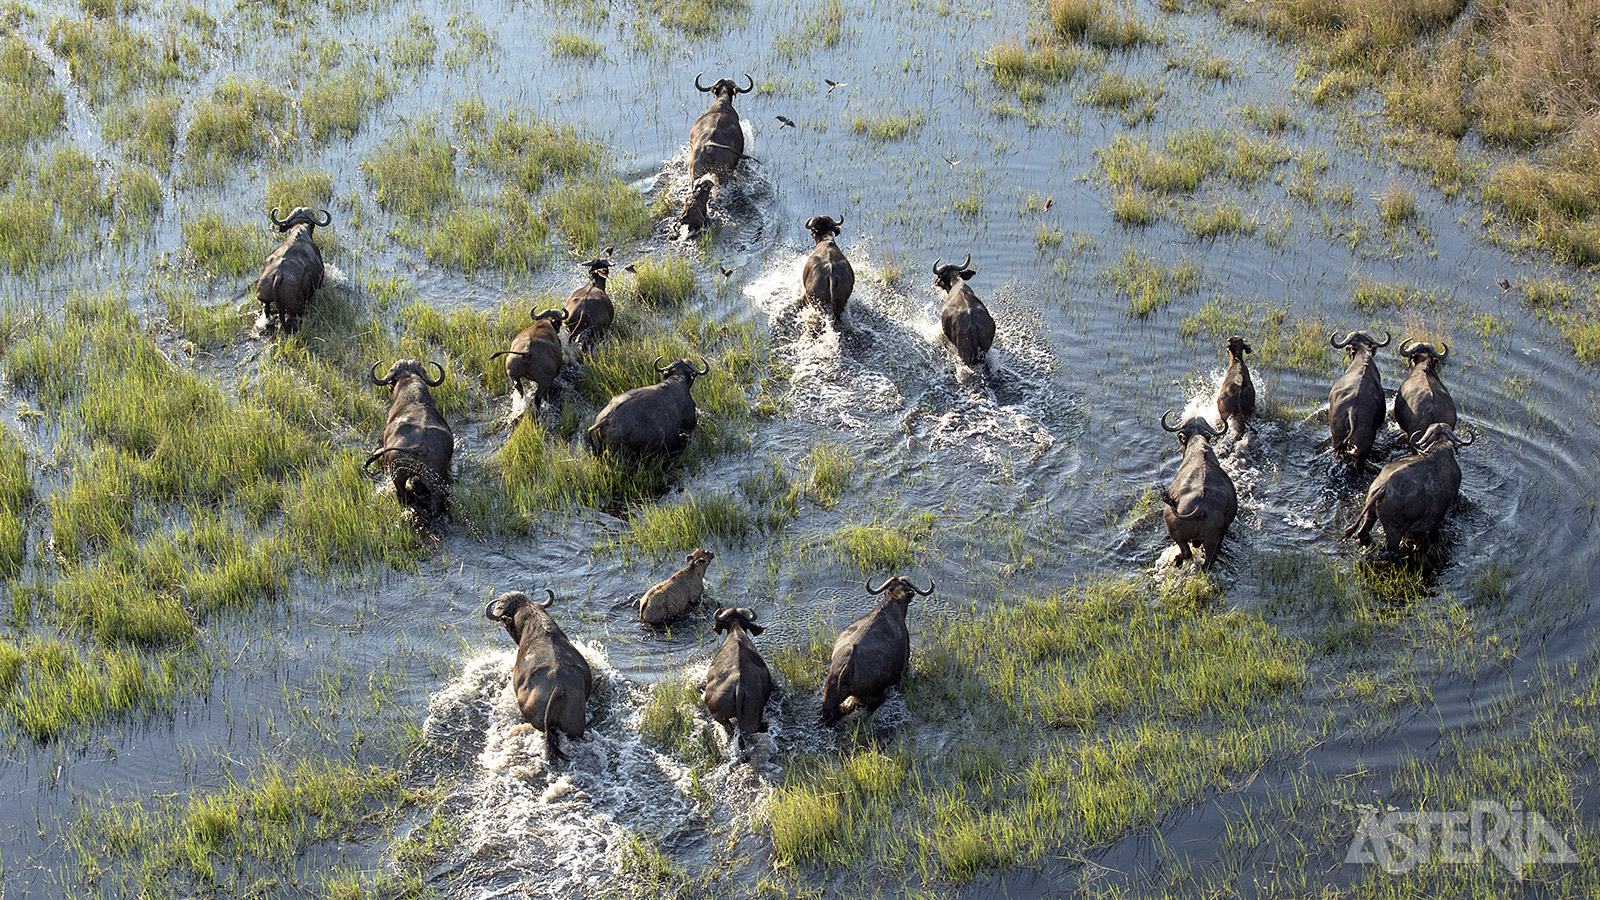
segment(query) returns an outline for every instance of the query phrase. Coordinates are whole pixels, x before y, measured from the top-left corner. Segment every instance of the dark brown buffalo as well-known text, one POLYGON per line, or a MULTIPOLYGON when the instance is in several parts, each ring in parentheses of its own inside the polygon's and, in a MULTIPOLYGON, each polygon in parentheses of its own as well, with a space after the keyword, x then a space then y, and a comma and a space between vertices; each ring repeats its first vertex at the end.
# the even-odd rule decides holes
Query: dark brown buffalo
POLYGON ((1192 546, 1200 548, 1204 557, 1201 568, 1211 568, 1217 560, 1222 541, 1237 512, 1237 494, 1232 480, 1222 468, 1207 439, 1223 435, 1197 416, 1176 427, 1168 424, 1169 409, 1162 417, 1161 424, 1164 430, 1176 433, 1182 449, 1182 460, 1170 486, 1160 488, 1164 522, 1171 538, 1178 546, 1179 552, 1176 562, 1180 564, 1193 556, 1192 546))
POLYGON ((697 424, 697 415, 691 389, 694 379, 709 372, 709 365, 702 359, 703 368, 697 371, 688 360, 678 360, 663 368, 659 357, 654 365, 661 378, 659 383, 629 390, 615 397, 598 413, 592 426, 586 430, 586 442, 594 453, 609 452, 634 458, 682 452, 697 424))
POLYGON ((1384 420, 1384 399, 1379 370, 1374 358, 1376 350, 1389 345, 1392 336, 1387 334, 1383 342, 1378 344, 1366 331, 1352 331, 1342 341, 1335 332, 1330 338, 1330 346, 1346 350, 1351 359, 1347 370, 1333 385, 1329 398, 1329 422, 1332 450, 1339 457, 1353 465, 1360 466, 1366 459, 1384 420))
POLYGON ((1455 449, 1475 442, 1475 436, 1459 440, 1450 424, 1434 423, 1424 432, 1415 433, 1411 439, 1419 454, 1388 463, 1372 483, 1360 517, 1342 533, 1346 537, 1354 536, 1360 544, 1368 544, 1372 525, 1382 523, 1386 552, 1395 553, 1405 537, 1415 539, 1437 530, 1458 500, 1461 475, 1455 456, 1455 449))
POLYGON ((425 510, 435 518, 443 513, 447 499, 454 444, 453 434, 427 388, 443 383, 444 369, 436 363, 431 363, 440 371, 437 378, 428 380, 422 363, 415 360, 398 360, 383 378, 376 376, 377 362, 373 366, 371 376, 373 384, 393 386, 393 396, 381 447, 366 459, 366 467, 382 458, 391 475, 398 499, 404 504, 425 510))
POLYGON ((297 323, 304 314, 314 293, 324 282, 324 266, 320 252, 313 239, 315 228, 329 226, 332 215, 323 209, 322 220, 318 221, 312 208, 296 207, 286 219, 278 220, 276 207, 269 214, 270 223, 283 235, 283 240, 269 255, 257 284, 258 299, 269 322, 275 317, 280 328, 286 329, 297 323))
POLYGON ((587 662, 546 610, 554 601, 554 592, 547 589, 548 599, 543 603, 534 602, 522 592, 505 592, 485 608, 485 617, 503 624, 518 648, 512 678, 519 709, 525 721, 544 733, 550 759, 567 759, 558 746, 557 729, 575 739, 581 739, 585 733, 587 700, 592 690, 592 673, 587 662))
POLYGON ((827 215, 812 216, 805 224, 815 242, 815 248, 805 262, 802 275, 805 294, 808 301, 817 305, 829 314, 835 326, 842 326, 842 319, 855 282, 854 269, 838 247, 834 239, 840 232, 844 220, 842 216, 836 221, 827 215))
POLYGON ((748 87, 740 89, 732 79, 722 78, 709 87, 701 85, 702 73, 696 77, 695 86, 699 91, 713 94, 713 103, 693 124, 690 137, 690 180, 697 180, 708 173, 723 183, 732 175, 741 159, 745 159, 745 139, 739 116, 732 103, 734 96, 754 90, 753 79, 747 74, 748 87))
POLYGON ((966 282, 977 273, 970 268, 970 253, 962 265, 942 264, 942 260, 936 260, 933 269, 936 279, 936 286, 946 293, 941 313, 941 324, 944 335, 956 350, 961 361, 969 367, 974 367, 983 360, 994 340, 995 323, 984 303, 978 299, 966 282))
POLYGON ((1438 366, 1448 355, 1448 346, 1444 344, 1441 352, 1428 343, 1403 340, 1399 353, 1411 361, 1410 373, 1396 393, 1393 411, 1396 422, 1406 436, 1423 433, 1434 423, 1444 423, 1454 428, 1458 424, 1457 412, 1453 399, 1438 376, 1438 366))
POLYGON ((870 713, 884 702, 887 689, 898 684, 909 662, 909 634, 906 623, 908 607, 913 595, 929 595, 935 587, 931 581, 928 590, 917 589, 907 577, 895 576, 874 590, 867 581, 866 588, 870 594, 884 594, 884 598, 869 612, 846 627, 835 641, 825 681, 820 724, 831 727, 843 717, 842 704, 850 697, 870 713))
POLYGON ((560 337, 560 328, 567 315, 564 310, 548 310, 542 313, 530 310, 533 323, 514 338, 510 349, 493 354, 490 359, 506 356, 506 373, 518 395, 525 396, 524 380, 537 386, 532 398, 535 410, 542 407, 564 365, 564 352, 560 337))
POLYGON ((614 306, 605 289, 611 264, 608 255, 580 264, 589 269, 589 283, 576 289, 569 295, 564 308, 569 340, 585 353, 589 352, 595 342, 605 335, 613 323, 615 315, 614 306))
POLYGON ((1254 415, 1256 403, 1256 393, 1244 356, 1254 350, 1239 334, 1230 337, 1227 347, 1230 358, 1229 366, 1223 378, 1216 402, 1219 415, 1225 429, 1231 425, 1241 434, 1249 425, 1249 421, 1254 415))
POLYGON ((773 678, 751 638, 762 633, 763 627, 755 624, 757 614, 749 608, 724 608, 715 613, 713 631, 726 633, 709 666, 704 691, 704 703, 712 719, 730 730, 736 725, 741 736, 766 731, 767 727, 763 717, 765 705, 773 690, 773 678))

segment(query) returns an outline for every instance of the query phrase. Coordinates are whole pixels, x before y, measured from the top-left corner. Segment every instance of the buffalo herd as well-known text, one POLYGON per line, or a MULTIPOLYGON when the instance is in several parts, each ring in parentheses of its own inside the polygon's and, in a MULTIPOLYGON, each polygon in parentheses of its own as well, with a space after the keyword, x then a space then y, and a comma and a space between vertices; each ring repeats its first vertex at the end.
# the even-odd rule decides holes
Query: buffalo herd
MULTIPOLYGON (((1381 525, 1389 554, 1437 530, 1457 501, 1461 477, 1455 451, 1474 442, 1470 428, 1459 437, 1456 407, 1438 372, 1450 349, 1407 340, 1398 349, 1411 371, 1394 396, 1393 416, 1413 453, 1385 464, 1371 484, 1359 517, 1342 534, 1366 545, 1373 525, 1381 525)), ((1164 521, 1181 563, 1199 554, 1201 568, 1212 568, 1238 509, 1238 494, 1213 445, 1231 433, 1255 432, 1256 391, 1245 358, 1253 348, 1236 334, 1225 343, 1229 361, 1216 398, 1218 427, 1198 416, 1160 426, 1177 437, 1182 457, 1170 484, 1156 486, 1164 521)), ((556 594, 541 603, 520 592, 503 593, 485 608, 485 617, 501 623, 518 647, 511 682, 522 717, 545 735, 549 756, 563 759, 556 733, 582 739, 593 678, 588 664, 548 611, 556 594)), ((365 461, 386 467, 400 502, 436 518, 444 513, 450 483, 454 436, 431 394, 446 374, 439 364, 401 358, 380 378, 372 366, 371 382, 393 389, 381 445, 365 461)), ((822 684, 820 723, 832 727, 851 709, 875 711, 906 671, 911 646, 906 616, 913 597, 931 594, 901 575, 866 590, 882 599, 838 634, 822 684)), ((583 265, 589 276, 560 309, 530 310, 531 323, 501 352, 515 395, 539 410, 568 360, 560 330, 580 357, 591 353, 613 324, 616 310, 607 292, 611 247, 583 265)), ((697 424, 693 382, 710 371, 709 362, 655 359, 658 382, 618 393, 596 416, 584 437, 591 451, 634 459, 681 453, 697 424)), ((764 631, 753 608, 734 606, 716 610, 712 632, 724 635, 707 671, 702 698, 711 719, 742 736, 766 730, 764 709, 775 685, 753 639, 764 631)), ((691 190, 675 223, 682 237, 692 237, 707 226, 709 197, 750 158, 734 99, 755 89, 748 75, 746 87, 726 78, 695 88, 713 96, 712 105, 693 123, 689 144, 691 190)), ((1327 416, 1331 454, 1357 472, 1363 471, 1386 414, 1376 354, 1391 343, 1358 330, 1328 340, 1349 354, 1349 366, 1330 388, 1327 416)), ((325 275, 314 229, 331 224, 331 214, 299 206, 282 220, 275 207, 268 218, 283 238, 265 262, 256 290, 266 321, 286 331, 297 326, 325 275)), ((969 254, 962 264, 933 263, 934 284, 943 294, 940 327, 964 366, 982 365, 996 335, 995 319, 967 283, 976 273, 969 254)), ((804 298, 841 329, 856 275, 836 241, 845 220, 817 214, 803 223, 816 243, 801 272, 804 298)), ((685 566, 642 594, 634 605, 641 623, 663 627, 701 603, 713 552, 699 548, 687 556, 685 566)))

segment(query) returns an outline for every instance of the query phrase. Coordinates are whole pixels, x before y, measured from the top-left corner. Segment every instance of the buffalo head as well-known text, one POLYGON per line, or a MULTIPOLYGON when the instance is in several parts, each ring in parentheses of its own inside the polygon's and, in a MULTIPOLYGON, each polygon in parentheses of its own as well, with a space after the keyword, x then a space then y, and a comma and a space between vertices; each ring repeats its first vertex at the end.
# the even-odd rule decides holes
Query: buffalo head
POLYGON ((1192 417, 1177 426, 1169 425, 1167 418, 1174 413, 1169 409, 1162 414, 1161 425, 1165 431, 1177 434, 1180 444, 1186 444, 1188 440, 1196 434, 1200 434, 1210 438, 1219 438, 1224 435, 1211 426, 1201 417, 1192 417))
POLYGON ((912 593, 922 596, 931 594, 936 584, 931 579, 929 588, 925 590, 917 588, 909 578, 904 576, 894 576, 875 589, 870 585, 870 579, 865 582, 866 590, 871 594, 877 595, 890 591, 897 595, 903 593, 908 596, 912 593))
POLYGON ((395 362, 386 375, 380 379, 376 374, 379 363, 372 364, 371 378, 373 385, 393 385, 400 376, 407 374, 414 374, 430 387, 441 385, 445 372, 442 366, 436 362, 428 363, 438 369, 438 377, 430 380, 422 363, 411 359, 403 359, 395 362))
POLYGON ((697 74, 695 81, 695 86, 699 91, 711 93, 715 96, 730 100, 738 94, 751 92, 754 87, 753 78, 747 74, 748 87, 740 89, 733 80, 726 78, 719 79, 710 86, 705 86, 700 83, 704 72, 697 74))
POLYGON ((1352 356, 1363 349, 1374 350, 1388 346, 1393 336, 1387 332, 1384 340, 1380 343, 1365 331, 1358 330, 1350 332, 1341 340, 1335 331, 1330 337, 1330 346, 1339 349, 1346 349, 1352 356))
POLYGON ((1413 365, 1423 362, 1435 362, 1442 361, 1447 358, 1449 352, 1447 344, 1441 344, 1442 350, 1436 350, 1431 343, 1423 342, 1412 342, 1407 339, 1403 339, 1399 351, 1400 355, 1411 361, 1413 365))
POLYGON ((1229 338, 1227 348, 1230 355, 1236 358, 1242 358, 1244 354, 1253 353, 1253 349, 1246 340, 1239 335, 1234 335, 1229 338))
POLYGON ((936 279, 936 286, 943 290, 948 291, 956 282, 958 278, 963 281, 969 280, 976 275, 976 270, 970 269, 970 252, 963 263, 959 265, 951 264, 942 264, 942 259, 936 259, 933 269, 936 279))
POLYGON ((284 219, 278 219, 279 208, 275 207, 269 214, 269 220, 276 229, 281 233, 285 232, 295 225, 303 224, 315 227, 325 227, 331 224, 331 215, 327 210, 322 210, 323 220, 317 221, 315 210, 304 207, 297 207, 284 219))
POLYGON ((1456 436, 1453 428, 1448 423, 1434 423, 1424 430, 1420 430, 1408 436, 1419 452, 1427 452, 1433 445, 1446 442, 1457 448, 1470 445, 1476 441, 1477 433, 1469 429, 1463 429, 1468 436, 1464 439, 1456 436))
POLYGON ((844 219, 842 215, 836 220, 826 215, 820 215, 809 218, 804 224, 813 237, 815 241, 820 242, 830 237, 840 234, 844 219))
POLYGON ((756 625, 757 614, 752 609, 740 607, 719 609, 714 618, 713 633, 726 632, 736 624, 740 626, 749 634, 753 636, 758 636, 765 630, 763 626, 756 625))
POLYGON ((709 364, 701 356, 703 367, 697 371, 689 360, 679 359, 666 366, 662 365, 664 358, 658 356, 655 361, 654 368, 661 376, 663 382, 679 377, 691 386, 695 378, 709 373, 709 364))

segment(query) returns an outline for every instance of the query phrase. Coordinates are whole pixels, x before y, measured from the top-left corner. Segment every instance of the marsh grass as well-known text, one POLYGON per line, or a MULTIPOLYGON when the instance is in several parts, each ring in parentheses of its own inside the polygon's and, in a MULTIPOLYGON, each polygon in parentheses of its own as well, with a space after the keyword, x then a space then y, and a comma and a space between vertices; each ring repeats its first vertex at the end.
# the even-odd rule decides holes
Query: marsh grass
POLYGON ((1148 192, 1162 195, 1196 190, 1208 176, 1222 170, 1227 160, 1220 133, 1212 129, 1190 128, 1168 135, 1161 150, 1152 149, 1147 141, 1119 134, 1110 145, 1097 151, 1102 172, 1109 183, 1118 187, 1137 186, 1148 192))
POLYGON ((604 246, 632 244, 650 233, 655 224, 643 194, 620 179, 597 177, 570 178, 546 195, 543 212, 539 219, 551 218, 566 237, 569 245, 581 256, 595 256, 604 246))
POLYGON ((1218 296, 1208 301, 1197 311, 1183 320, 1179 327, 1179 336, 1190 342, 1203 340, 1221 347, 1233 333, 1246 336, 1255 351, 1250 358, 1251 365, 1286 369, 1310 373, 1327 371, 1331 350, 1327 341, 1333 326, 1320 317, 1292 315, 1285 307, 1253 301, 1240 302, 1237 298, 1218 296))
POLYGON ((10 426, 0 424, 0 578, 10 578, 20 569, 25 557, 27 531, 25 517, 36 493, 29 469, 26 450, 10 426))
POLYGON ((1401 309, 1415 307, 1439 308, 1442 300, 1437 291, 1423 291, 1409 285, 1376 281, 1361 274, 1352 278, 1351 301, 1362 312, 1373 313, 1381 309, 1401 309))
POLYGON ((161 213, 164 204, 160 182, 152 171, 139 166, 132 166, 123 169, 117 173, 110 187, 110 195, 114 203, 116 223, 112 235, 114 240, 130 240, 146 235, 161 213))
POLYGON ((0 125, 0 147, 23 149, 58 133, 65 124, 64 95, 54 87, 51 71, 18 36, 10 35, 0 45, 0 102, 7 113, 0 125))
POLYGON ((889 520, 876 519, 868 524, 845 525, 826 541, 828 549, 841 564, 850 564, 864 574, 894 573, 918 563, 929 550, 931 542, 937 531, 938 517, 931 513, 915 513, 889 520))
POLYGON ((1392 182, 1376 200, 1380 219, 1387 228, 1395 228, 1415 221, 1419 215, 1416 196, 1408 188, 1392 182))
POLYGON ((1299 130, 1299 125, 1289 107, 1281 103, 1248 104, 1240 108, 1240 114, 1245 121, 1257 129, 1268 134, 1277 135, 1290 130, 1299 130))
POLYGON ((718 763, 719 754, 715 724, 697 719, 696 713, 703 707, 700 687, 685 678, 673 678, 660 681, 651 686, 649 696, 641 710, 638 728, 641 738, 673 754, 693 767, 708 768, 718 763))
POLYGON ((1238 611, 1219 614, 1159 602, 1133 583, 1099 579, 1058 594, 983 611, 965 609, 922 630, 903 689, 913 722, 932 716, 955 730, 961 753, 949 753, 921 743, 916 727, 898 729, 891 743, 842 737, 838 755, 800 758, 791 765, 765 813, 777 863, 834 870, 846 867, 887 877, 966 881, 985 871, 1028 864, 1050 854, 1103 844, 1179 805, 1229 785, 1231 774, 1246 772, 1306 741, 1278 699, 1305 684, 1307 646, 1238 611))
POLYGON ((453 209, 437 224, 422 224, 416 230, 406 229, 406 242, 420 245, 431 263, 468 272, 483 268, 491 268, 508 275, 525 274, 545 265, 551 257, 549 245, 550 231, 544 217, 539 216, 520 193, 508 190, 497 196, 495 205, 485 206, 472 205, 453 209))
POLYGON ((1171 266, 1139 253, 1136 248, 1129 246, 1118 261, 1102 271, 1101 277, 1115 286, 1118 291, 1129 299, 1130 310, 1135 316, 1144 317, 1168 303, 1175 297, 1193 293, 1199 289, 1201 273, 1199 265, 1184 257, 1171 266))
POLYGON ((1166 91, 1159 84, 1153 85, 1143 76, 1129 76, 1121 72, 1106 72, 1090 86, 1084 97, 1085 102, 1094 107, 1118 113, 1126 125, 1132 126, 1154 117, 1156 105, 1166 91))
POLYGON ((742 23, 748 10, 748 3, 744 0, 647 0, 647 8, 653 11, 661 24, 669 29, 698 37, 722 33, 736 24, 742 23))
POLYGON ((310 570, 324 572, 336 567, 354 571, 377 561, 399 570, 410 569, 427 550, 415 527, 394 497, 380 494, 355 453, 342 453, 325 469, 308 472, 290 484, 285 505, 284 538, 302 564, 310 570))
POLYGON ((826 509, 832 509, 854 482, 853 472, 856 461, 848 453, 834 445, 820 443, 814 445, 802 464, 808 471, 804 483, 806 493, 820 506, 826 509))
POLYGON ((402 31, 390 39, 388 48, 392 64, 398 69, 416 74, 432 66, 438 45, 438 40, 429 21, 422 14, 412 13, 402 31))
POLYGON ((160 89, 184 78, 183 60, 158 49, 149 35, 136 25, 118 19, 98 20, 90 18, 75 20, 62 17, 53 20, 45 37, 46 44, 67 61, 73 79, 95 103, 100 104, 117 97, 129 96, 144 88, 160 89))
POLYGON ((269 761, 259 766, 248 782, 231 781, 220 788, 130 800, 101 797, 87 803, 70 836, 76 848, 96 847, 96 852, 74 854, 79 860, 93 859, 96 874, 114 889, 135 890, 140 884, 161 884, 229 894, 244 894, 264 876, 278 882, 300 881, 296 861, 316 843, 365 833, 375 820, 407 809, 427 796, 408 788, 400 771, 339 761, 302 759, 296 762, 269 761))
POLYGON ((169 711, 179 695, 193 692, 201 682, 200 672, 205 665, 173 659, 162 660, 130 648, 96 647, 86 657, 74 644, 53 638, 30 637, 19 642, 0 638, 0 712, 25 736, 42 743, 73 734, 110 718, 169 711))
POLYGON ((1128 8, 1117 6, 1105 0, 1047 0, 1045 7, 1047 19, 1054 33, 1059 39, 1085 42, 1105 50, 1126 51, 1145 44, 1160 44, 1165 40, 1161 34, 1152 30, 1128 8))
POLYGON ((1225 235, 1253 235, 1258 227, 1253 218, 1247 218, 1241 205, 1235 200, 1223 200, 1212 204, 1198 204, 1190 208, 1182 217, 1184 227, 1198 239, 1212 239, 1225 235))
MULTIPOLYGON (((263 207, 265 213, 277 207, 280 217, 286 216, 293 208, 302 206, 319 210, 331 202, 334 195, 333 176, 330 172, 297 167, 275 171, 268 178, 266 188, 266 201, 263 207)), ((319 245, 327 243, 322 231, 319 236, 319 245)))
POLYGON ((788 62, 792 62, 815 49, 830 49, 836 47, 845 35, 843 6, 841 0, 824 0, 824 2, 809 8, 793 32, 778 35, 774 43, 774 50, 777 56, 788 62))
POLYGON ((426 219, 439 207, 459 197, 454 148, 432 121, 415 122, 370 151, 362 160, 362 170, 378 206, 414 219, 426 219))
POLYGON ((632 278, 622 284, 616 292, 619 298, 651 308, 674 307, 681 306, 695 291, 695 280, 687 259, 676 254, 662 257, 647 257, 634 263, 635 271, 632 278))
POLYGON ((902 138, 921 129, 926 122, 926 117, 922 112, 908 113, 887 113, 857 114, 851 120, 851 128, 853 132, 879 142, 885 142, 902 138))
POLYGON ((633 509, 628 516, 628 527, 620 537, 621 543, 651 555, 660 555, 676 551, 688 551, 711 544, 727 545, 742 541, 753 527, 752 514, 746 505, 734 494, 717 492, 688 495, 675 502, 663 504, 649 503, 633 509))
POLYGON ((266 259, 277 242, 265 221, 255 225, 227 217, 218 211, 201 211, 185 218, 181 226, 182 242, 185 254, 199 272, 209 278, 236 278, 259 274, 266 259))
POLYGON ((1159 201, 1152 194, 1137 187, 1115 189, 1112 200, 1112 215, 1120 223, 1126 226, 1141 226, 1151 224, 1159 219, 1159 201))
POLYGON ((583 34, 565 31, 557 31, 549 37, 552 57, 556 59, 568 59, 584 62, 595 62, 604 60, 606 52, 605 45, 583 34))
POLYGON ((336 138, 348 139, 360 132, 368 113, 385 103, 393 95, 394 87, 392 80, 363 63, 322 74, 308 82, 302 92, 299 105, 301 118, 313 143, 321 146, 336 138))
POLYGON ((482 166, 530 195, 539 193, 549 179, 597 171, 605 159, 605 148, 570 125, 554 125, 535 118, 526 118, 515 109, 492 119, 486 110, 474 101, 458 105, 456 112, 456 129, 465 140, 464 149, 468 162, 482 166))
POLYGON ((282 148, 285 120, 291 115, 290 99, 283 91, 263 81, 229 76, 205 99, 196 105, 187 137, 190 165, 201 182, 218 183, 233 164, 262 157, 270 151, 282 148))

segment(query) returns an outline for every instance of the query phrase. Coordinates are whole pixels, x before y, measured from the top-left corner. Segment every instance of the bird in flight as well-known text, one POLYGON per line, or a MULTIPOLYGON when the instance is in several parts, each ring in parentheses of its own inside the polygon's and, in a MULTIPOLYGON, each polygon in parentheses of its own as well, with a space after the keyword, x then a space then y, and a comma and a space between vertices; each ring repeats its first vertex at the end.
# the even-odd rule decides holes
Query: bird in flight
POLYGON ((847 86, 847 83, 843 82, 838 82, 825 78, 824 81, 828 86, 828 93, 832 93, 835 88, 840 87, 847 86))
POLYGON ((796 127, 795 123, 783 115, 775 116, 782 126, 792 127, 796 127))
POLYGON ((1046 198, 1043 208, 1046 212, 1049 210, 1053 204, 1053 195, 1046 198))
POLYGON ((954 158, 952 153, 944 157, 945 161, 953 168, 964 160, 954 158))
POLYGON ((718 268, 724 278, 731 276, 733 270, 729 268, 722 266, 719 262, 718 268))

